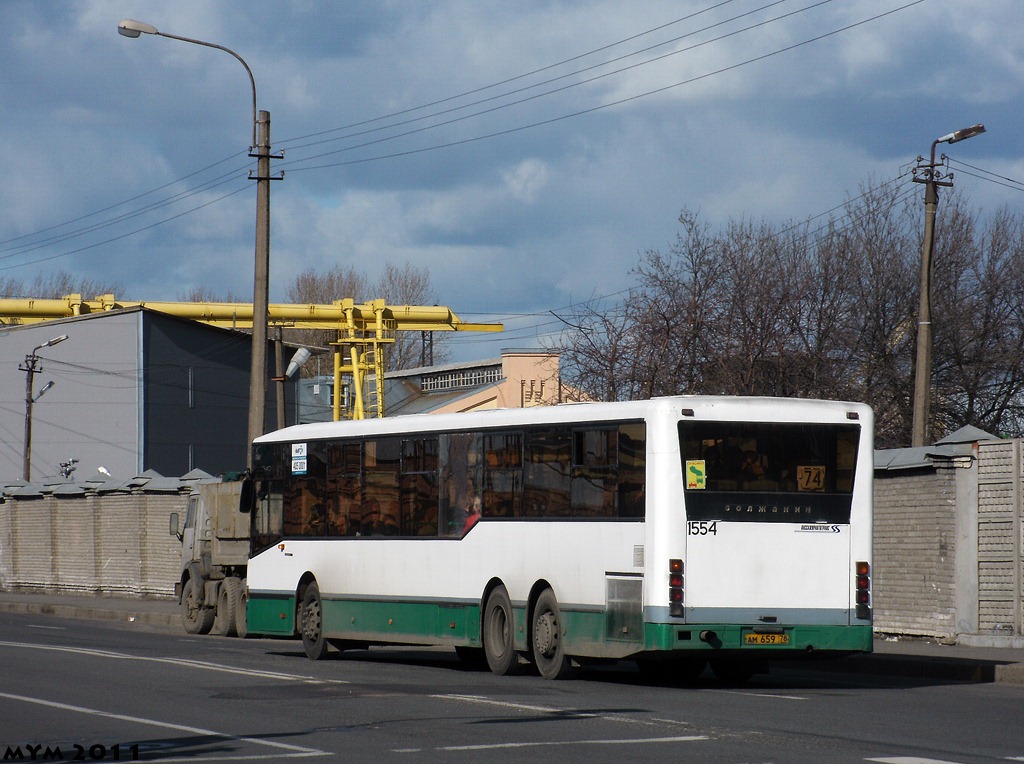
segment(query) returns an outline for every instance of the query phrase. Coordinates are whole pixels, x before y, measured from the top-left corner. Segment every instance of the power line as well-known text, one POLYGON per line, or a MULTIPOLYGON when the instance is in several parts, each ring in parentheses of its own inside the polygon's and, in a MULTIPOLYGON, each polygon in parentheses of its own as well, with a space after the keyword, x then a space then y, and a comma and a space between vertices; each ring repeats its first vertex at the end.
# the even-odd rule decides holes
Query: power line
MULTIPOLYGON (((528 124, 497 131, 486 134, 427 147, 396 152, 389 154, 340 162, 294 168, 292 171, 300 170, 304 171, 355 164, 413 155, 425 152, 462 145, 511 134, 520 131, 551 124, 634 101, 734 70, 739 68, 795 49, 880 19, 924 2, 924 0, 914 0, 898 7, 887 11, 796 43, 741 62, 693 77, 685 80, 606 103, 528 124)), ((107 239, 98 243, 81 247, 61 253, 11 266, 0 267, 0 271, 32 264, 44 262, 95 248, 149 229, 195 211, 244 190, 241 188, 236 191, 222 196, 206 204, 199 205, 183 212, 156 222, 148 226, 141 227, 125 234, 107 239)), ((745 29, 731 32, 715 40, 718 40, 755 28, 827 3, 832 0, 822 0, 817 3, 770 20, 760 22, 745 29)), ((124 215, 118 220, 110 223, 123 221, 150 210, 154 205, 150 205, 142 210, 124 215)), ((651 62, 641 62, 617 71, 604 74, 586 81, 592 81, 651 62)), ((585 83, 579 82, 539 95, 535 95, 523 100, 530 100, 585 83)), ((486 110, 477 114, 465 116, 458 119, 466 119, 501 108, 505 108, 515 104, 507 104, 500 107, 486 110)), ((85 234, 106 226, 101 224, 95 228, 91 227, 81 233, 85 234)), ((399 135, 379 140, 393 140, 404 136, 399 135)), ((308 157, 299 161, 310 161, 318 157, 308 157)), ((354 146, 338 151, 347 151, 359 147, 354 146)), ((228 160, 226 159, 207 167, 212 167, 228 160)), ((711 8, 716 8, 727 3, 722 2, 711 8)), ((61 226, 53 226, 43 231, 50 230, 61 226)), ((699 45, 705 45, 712 41, 707 41, 699 45)), ((32 251, 35 247, 30 248, 23 251, 32 251)), ((415 132, 432 128, 423 128, 415 132)), ((73 236, 66 236, 62 241, 73 236)), ((777 3, 770 3, 768 7, 777 3)), ((184 177, 191 177, 194 173, 184 177)), ((634 39, 638 36, 626 39, 634 39)), ((676 55, 673 53, 665 55, 676 55)), ((328 152, 332 154, 338 152, 328 152)))
POLYGON ((982 168, 957 160, 947 157, 950 164, 961 168, 958 172, 1001 186, 1015 190, 1024 191, 1024 182, 986 170, 982 168), (963 167, 967 167, 978 172, 973 173, 963 169, 963 167))
MULTIPOLYGON (((291 172, 353 165, 409 156, 474 143, 552 124, 593 113, 662 93, 750 65, 822 40, 878 20, 924 2, 926 0, 914 0, 896 8, 758 56, 677 82, 602 104, 530 123, 467 138, 455 140, 430 146, 351 160, 315 165, 307 167, 292 167, 291 172)), ((323 156, 362 147, 390 139, 379 140, 328 153, 323 156)), ((423 128, 407 134, 420 132, 430 128, 423 128)), ((315 157, 311 157, 301 161, 309 161, 315 157)), ((528 101, 541 96, 532 96, 528 101)))
MULTIPOLYGON (((765 5, 733 17, 635 51, 539 82, 468 103, 406 120, 321 141, 289 147, 293 151, 312 146, 380 132, 466 109, 531 90, 628 59, 751 15, 790 0, 774 0, 765 5)), ((834 0, 820 0, 811 6, 711 39, 690 47, 670 52, 651 59, 541 93, 408 132, 353 146, 304 158, 296 161, 305 161, 419 133, 504 109, 583 85, 642 66, 658 62, 666 58, 688 52, 698 48, 831 2, 834 0)), ((491 89, 496 86, 487 86, 471 93, 491 89)), ((557 64, 535 71, 542 71, 562 65, 557 64)), ((504 82, 511 82, 529 75, 523 75, 504 82)), ((572 62, 590 53, 567 60, 572 62)), ((417 107, 407 112, 419 111, 422 107, 417 107)), ((461 97, 456 96, 441 103, 461 97)), ((378 118, 375 122, 386 118, 378 118)))
MULTIPOLYGON (((281 141, 286 147, 292 141, 297 141, 346 130, 401 116, 448 103, 466 97, 474 95, 545 72, 632 41, 706 13, 733 2, 735 0, 724 0, 716 4, 674 20, 614 42, 548 65, 483 86, 417 106, 412 107, 358 122, 281 141)), ((294 149, 304 147, 300 146, 290 147, 294 149)), ((787 0, 778 0, 779 3, 787 0)))

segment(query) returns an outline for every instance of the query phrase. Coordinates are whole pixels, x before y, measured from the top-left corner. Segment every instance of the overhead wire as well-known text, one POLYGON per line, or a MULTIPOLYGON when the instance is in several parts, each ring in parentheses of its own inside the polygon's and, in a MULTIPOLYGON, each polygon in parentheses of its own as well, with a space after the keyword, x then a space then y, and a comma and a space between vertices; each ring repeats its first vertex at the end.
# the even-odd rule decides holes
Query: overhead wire
MULTIPOLYGON (((722 2, 659 26, 632 36, 584 53, 554 64, 520 75, 461 94, 420 106, 410 108, 394 114, 375 118, 358 124, 367 124, 387 119, 396 114, 404 114, 463 97, 469 94, 493 88, 572 61, 592 55, 597 52, 617 46, 697 16, 733 2, 735 0, 722 0, 722 2)), ((94 211, 65 222, 46 227, 42 229, 5 240, 0 242, 0 252, 9 251, 4 245, 30 238, 36 237, 41 234, 79 222, 131 203, 159 191, 182 182, 228 161, 238 154, 233 154, 225 158, 190 173, 175 180, 154 188, 125 200, 94 211)), ((120 216, 110 223, 118 222, 150 210, 152 205, 120 216)), ((87 229, 79 229, 65 236, 60 240, 65 240, 76 234, 83 234, 91 232, 91 227, 87 229)), ((345 127, 312 134, 308 137, 346 129, 345 127)))
MULTIPOLYGON (((763 6, 639 50, 532 84, 418 117, 316 142, 286 147, 291 151, 391 129, 452 113, 535 89, 628 59, 751 15, 790 0, 773 0, 763 6)), ((810 6, 704 42, 687 48, 677 50, 594 77, 576 82, 545 92, 394 136, 305 158, 301 162, 374 144, 386 140, 391 140, 459 122, 580 86, 642 66, 655 63, 669 57, 692 51, 697 48, 834 1, 830 0, 820 0, 810 6)), ((566 60, 570 62, 586 57, 589 53, 566 60)), ((556 64, 536 71, 543 71, 563 64, 556 64)), ((518 77, 506 80, 503 84, 523 78, 518 77)), ((479 92, 495 87, 489 86, 472 92, 479 92)), ((613 46, 606 46, 598 50, 605 50, 613 46)), ((634 35, 631 39, 635 39, 641 35, 634 35)), ((419 111, 419 108, 406 111, 419 111)), ((691 14, 687 19, 698 14, 691 14)))
POLYGON ((966 175, 988 182, 1017 191, 1024 191, 1024 181, 1020 181, 952 158, 946 157, 951 165, 955 165, 960 168, 958 171, 966 175), (976 171, 975 173, 961 168, 966 167, 976 171))
MULTIPOLYGON (((673 83, 590 107, 509 128, 423 147, 343 161, 320 164, 304 167, 292 167, 289 172, 297 172, 353 165, 415 155, 447 148, 466 145, 552 124, 604 110, 662 93, 759 62, 867 24, 924 2, 926 0, 912 0, 903 5, 861 20, 745 60, 673 83)), ((426 127, 395 136, 381 139, 294 161, 302 162, 347 151, 422 132, 433 127, 426 127)), ((451 121, 457 121, 491 112, 502 106, 490 109, 451 121)), ((537 98, 550 93, 532 96, 510 105, 537 98)), ((549 92, 558 92, 577 85, 573 84, 549 92)), ((832 0, 824 0, 812 7, 832 0)), ((591 79, 599 79, 608 75, 602 75, 591 79)))
MULTIPOLYGON (((699 77, 694 78, 678 83, 654 90, 639 94, 633 96, 625 99, 621 99, 612 103, 604 104, 588 109, 582 110, 551 119, 530 125, 521 126, 508 130, 498 131, 498 132, 463 140, 446 143, 439 146, 417 149, 410 151, 400 152, 393 154, 389 154, 382 157, 374 157, 361 159, 354 162, 345 162, 339 164, 349 164, 359 162, 374 161, 378 159, 388 158, 392 158, 396 156, 406 156, 413 153, 419 153, 428 150, 435 150, 439 148, 445 148, 451 146, 463 144, 474 141, 478 141, 487 138, 494 137, 529 128, 538 126, 542 124, 548 124, 552 122, 560 121, 574 116, 578 116, 595 111, 624 103, 654 94, 673 87, 678 87, 681 85, 711 76, 737 67, 743 65, 783 52, 815 41, 852 28, 878 19, 924 1, 925 0, 916 0, 899 7, 864 20, 846 26, 842 28, 816 37, 776 51, 754 59, 750 59, 742 63, 713 72, 707 73, 699 77)), ((124 237, 123 235, 105 240, 94 245, 79 248, 66 252, 55 255, 26 262, 12 267, 21 267, 25 265, 33 264, 50 260, 78 253, 85 250, 90 249, 110 243, 124 237)), ((598 51, 609 49, 624 42, 625 41, 620 41, 608 45, 580 55, 551 66, 557 66, 569 61, 577 60, 598 51)), ((658 29, 660 29, 683 20, 686 20, 699 14, 695 13, 681 19, 678 19, 668 24, 657 27, 653 30, 648 30, 645 32, 626 38, 626 41, 636 39, 658 29)), ((320 165, 309 167, 305 167, 293 168, 293 171, 318 169, 324 167, 338 166, 339 163, 333 163, 325 165, 320 165)), ((728 4, 726 3, 732 0, 726 0, 726 2, 721 2, 701 11, 701 13, 728 4)), ((132 235, 146 230, 154 226, 143 226, 125 235, 132 235)), ((813 4, 807 8, 792 12, 797 13, 822 4, 826 2, 831 2, 831 0, 821 0, 821 2, 813 4)), ((180 217, 180 215, 176 215, 168 218, 153 225, 158 225, 180 217)), ((189 210, 182 214, 194 211, 208 205, 200 205, 189 210)), ((207 169, 230 159, 230 157, 212 165, 208 166, 207 169)), ((143 215, 145 211, 149 211, 148 206, 146 209, 138 211, 136 214, 143 215)), ((129 219, 135 215, 127 214, 120 219, 129 219)), ((778 4, 776 1, 765 6, 758 10, 778 4)), ((307 158, 295 161, 310 161, 314 158, 308 157, 307 158)), ((0 270, 8 270, 13 266, 8 266, 4 268, 0 268, 0 270)), ((545 67, 534 71, 543 71, 550 67, 545 67)), ((53 226, 45 230, 52 230, 52 229, 61 226, 53 226)), ((218 201, 230 195, 230 194, 218 198, 218 201)), ((519 79, 519 77, 511 78, 508 81, 519 79)), ((193 174, 184 177, 191 177, 193 174)), ((524 77, 529 75, 520 75, 524 77)), ((26 237, 17 237, 21 239, 26 237)), ((477 90, 482 90, 487 88, 479 89, 477 90)), ((165 184, 162 188, 169 184, 165 184)), ((113 221, 110 225, 114 225, 113 221)), ((391 138, 397 137, 396 135, 391 138)), ((238 190, 241 191, 242 187, 238 190)), ((779 0, 780 3, 783 0, 779 0)), ((452 98, 457 98, 457 96, 452 98)))

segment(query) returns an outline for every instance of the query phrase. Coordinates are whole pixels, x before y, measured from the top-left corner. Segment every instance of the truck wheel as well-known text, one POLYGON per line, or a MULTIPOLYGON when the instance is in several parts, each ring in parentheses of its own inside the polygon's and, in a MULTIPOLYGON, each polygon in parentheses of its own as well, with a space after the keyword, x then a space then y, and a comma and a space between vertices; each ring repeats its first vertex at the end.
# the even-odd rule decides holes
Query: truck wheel
POLYGON ((196 579, 191 578, 186 581, 182 591, 181 604, 181 614, 184 627, 189 634, 208 634, 214 623, 216 613, 213 609, 204 607, 200 603, 200 598, 202 593, 201 584, 197 586, 196 579))
POLYGON ((236 633, 239 638, 244 639, 247 637, 247 603, 248 597, 245 580, 239 580, 239 592, 235 618, 236 633))
POLYGON ((231 637, 236 636, 240 601, 241 585, 239 579, 232 576, 222 581, 219 590, 214 632, 219 635, 231 637))
POLYGON ((307 586, 301 605, 299 622, 303 646, 307 656, 311 660, 322 660, 328 652, 328 643, 324 636, 322 603, 318 587, 314 581, 307 586))

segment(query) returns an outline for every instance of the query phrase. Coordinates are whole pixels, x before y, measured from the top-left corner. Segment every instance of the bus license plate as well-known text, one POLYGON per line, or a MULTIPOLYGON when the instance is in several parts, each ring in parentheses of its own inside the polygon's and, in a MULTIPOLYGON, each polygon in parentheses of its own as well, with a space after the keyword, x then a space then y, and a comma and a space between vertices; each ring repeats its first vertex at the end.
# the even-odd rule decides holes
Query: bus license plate
POLYGON ((785 633, 781 634, 766 634, 748 633, 744 635, 744 645, 788 645, 790 642, 790 635, 785 633))

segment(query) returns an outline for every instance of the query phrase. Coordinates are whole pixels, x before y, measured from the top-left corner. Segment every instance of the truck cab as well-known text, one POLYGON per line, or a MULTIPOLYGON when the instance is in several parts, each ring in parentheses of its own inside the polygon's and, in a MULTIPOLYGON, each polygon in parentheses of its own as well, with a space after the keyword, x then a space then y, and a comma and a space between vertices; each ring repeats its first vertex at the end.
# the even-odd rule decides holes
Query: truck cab
POLYGON ((179 579, 175 585, 175 593, 180 603, 183 626, 191 634, 214 633, 227 636, 245 636, 246 611, 245 580, 249 549, 249 515, 241 505, 246 493, 247 482, 242 479, 198 484, 189 496, 184 525, 179 528, 179 514, 173 513, 170 518, 170 532, 181 541, 181 562, 179 579))

